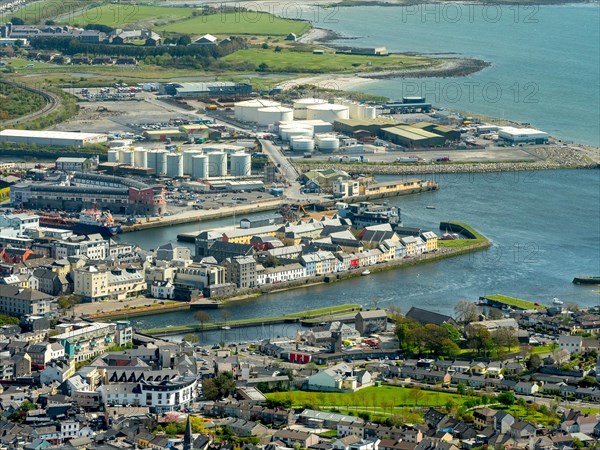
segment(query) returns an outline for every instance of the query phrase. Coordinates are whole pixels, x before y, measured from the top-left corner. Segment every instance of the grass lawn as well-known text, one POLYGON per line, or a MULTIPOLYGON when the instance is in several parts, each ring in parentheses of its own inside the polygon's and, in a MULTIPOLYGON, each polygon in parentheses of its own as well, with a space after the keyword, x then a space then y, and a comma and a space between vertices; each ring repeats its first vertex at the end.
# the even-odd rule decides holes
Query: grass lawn
POLYGON ((474 244, 478 244, 487 241, 487 239, 473 228, 466 224, 461 222, 447 222, 451 225, 456 225, 462 228, 471 234, 475 238, 465 239, 448 240, 444 240, 438 239, 438 247, 455 248, 460 248, 467 247, 474 244))
POLYGON ((444 406, 451 400, 460 406, 469 397, 442 391, 415 390, 406 387, 384 385, 379 387, 369 387, 356 392, 341 393, 296 391, 271 393, 265 394, 269 399, 282 400, 291 400, 294 406, 301 406, 305 404, 317 404, 323 408, 334 408, 348 410, 369 410, 383 415, 395 413, 402 408, 425 407, 434 406, 438 407, 444 406), (417 391, 420 398, 414 398, 417 391))
POLYGON ((141 22, 158 21, 163 23, 175 20, 179 20, 191 17, 194 10, 193 8, 148 6, 123 4, 108 4, 83 10, 81 14, 70 17, 66 20, 66 23, 82 26, 91 23, 100 24, 112 27, 121 27, 134 24, 141 22))
POLYGON ((238 51, 223 58, 222 62, 236 64, 247 62, 253 62, 257 67, 263 63, 267 65, 266 71, 273 72, 317 73, 378 71, 383 70, 397 70, 418 67, 430 66, 432 61, 425 58, 400 55, 378 56, 350 55, 329 53, 325 54, 315 54, 308 52, 291 51, 286 48, 277 53, 273 49, 251 48, 238 51))
POLYGON ((532 309, 540 309, 544 307, 540 305, 537 305, 533 302, 507 296, 499 294, 489 295, 485 296, 485 298, 505 304, 505 305, 512 306, 527 310, 532 309))
POLYGON ((25 4, 13 12, 5 15, 5 21, 8 21, 10 18, 15 17, 20 18, 28 24, 36 24, 43 23, 45 19, 49 19, 60 15, 72 13, 83 7, 90 2, 86 0, 72 0, 68 2, 63 2, 55 0, 43 0, 25 4))
POLYGON ((284 36, 290 33, 301 35, 311 27, 308 22, 291 20, 279 18, 267 13, 252 12, 248 11, 240 14, 232 12, 193 17, 157 27, 155 31, 195 35, 202 35, 208 33, 215 35, 242 35, 265 36, 284 36))

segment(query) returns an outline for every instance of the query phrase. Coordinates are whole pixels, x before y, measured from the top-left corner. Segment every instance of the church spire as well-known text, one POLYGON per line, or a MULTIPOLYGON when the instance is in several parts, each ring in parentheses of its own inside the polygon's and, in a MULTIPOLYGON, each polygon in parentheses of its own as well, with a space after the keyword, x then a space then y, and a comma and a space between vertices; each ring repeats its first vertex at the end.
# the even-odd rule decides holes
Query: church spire
POLYGON ((188 413, 187 419, 184 437, 183 444, 183 450, 192 450, 193 445, 192 428, 190 416, 188 413))

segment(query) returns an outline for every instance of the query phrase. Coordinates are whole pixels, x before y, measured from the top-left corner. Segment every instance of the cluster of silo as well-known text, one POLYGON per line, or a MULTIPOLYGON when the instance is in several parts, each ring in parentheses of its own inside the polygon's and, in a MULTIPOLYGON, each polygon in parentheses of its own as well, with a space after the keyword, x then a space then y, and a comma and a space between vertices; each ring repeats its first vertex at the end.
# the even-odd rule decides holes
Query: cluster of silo
POLYGON ((328 102, 327 100, 315 98, 303 98, 297 100, 293 102, 293 117, 296 119, 307 119, 307 107, 322 104, 327 104, 328 102))
POLYGON ((324 103, 322 104, 311 105, 307 107, 307 119, 312 120, 320 120, 333 123, 337 120, 349 118, 349 106, 344 105, 324 103))
POLYGON ((347 106, 349 110, 349 119, 374 119, 377 115, 377 111, 375 106, 367 105, 352 101, 344 99, 336 99, 335 102, 341 105, 347 106))
POLYGON ((247 177, 251 175, 251 155, 246 153, 239 153, 230 155, 230 172, 231 176, 238 177, 247 177))
POLYGON ((244 122, 258 123, 259 110, 267 108, 277 107, 281 106, 279 102, 263 99, 254 99, 250 100, 238 102, 234 104, 234 113, 235 119, 244 122))
POLYGON ((153 169, 158 176, 166 174, 167 166, 167 156, 169 152, 162 150, 151 150, 147 152, 147 167, 153 169))
POLYGON ((182 151, 183 157, 183 173, 186 175, 192 175, 193 167, 193 157, 196 156, 201 155, 205 152, 199 149, 186 149, 182 151))

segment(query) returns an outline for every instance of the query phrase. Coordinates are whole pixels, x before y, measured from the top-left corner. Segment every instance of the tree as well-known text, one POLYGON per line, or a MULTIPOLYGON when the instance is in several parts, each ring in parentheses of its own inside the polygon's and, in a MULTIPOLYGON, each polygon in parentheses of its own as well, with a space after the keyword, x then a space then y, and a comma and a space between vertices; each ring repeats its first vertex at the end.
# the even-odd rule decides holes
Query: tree
POLYGON ((449 323, 445 323, 441 325, 441 326, 447 330, 448 334, 448 338, 457 343, 461 341, 462 337, 462 335, 460 331, 453 325, 449 323))
POLYGON ((542 365, 542 361, 540 356, 536 354, 531 354, 530 358, 526 361, 526 366, 529 371, 535 371, 541 367, 542 365))
POLYGON ((454 308, 456 318, 459 322, 466 323, 472 322, 478 320, 479 312, 477 306, 472 302, 465 300, 461 300, 457 302, 454 308))
POLYGON ((257 71, 261 72, 265 72, 268 68, 269 67, 266 63, 262 62, 264 63, 259 64, 257 71))
POLYGON ((503 392, 497 396, 497 401, 501 403, 506 406, 511 406, 514 404, 516 400, 514 394, 511 392, 503 392))
POLYGON ((12 17, 10 20, 10 21, 12 24, 13 25, 23 25, 25 24, 24 20, 18 17, 12 17))
POLYGON ((199 342, 200 339, 199 339, 198 335, 197 335, 193 333, 189 333, 185 335, 182 340, 191 344, 193 344, 199 342))
POLYGON ((200 322, 201 329, 203 329, 205 324, 211 320, 210 316, 207 312, 200 310, 194 314, 194 318, 199 322, 200 322))
POLYGON ((489 310, 488 314, 488 318, 491 320, 495 320, 502 319, 504 316, 502 312, 498 308, 494 308, 490 307, 489 310))
POLYGON ((179 37, 177 41, 177 45, 182 46, 186 46, 191 44, 191 40, 190 36, 186 35, 182 35, 184 36, 179 37))
POLYGON ((414 400, 415 402, 415 406, 418 406, 419 400, 423 398, 424 397, 424 393, 419 386, 414 386, 411 390, 411 396, 414 400))
POLYGON ((513 347, 518 345, 518 339, 514 328, 506 327, 502 327, 495 331, 494 336, 494 341, 498 347, 504 347, 508 348, 509 353, 513 347))
POLYGON ((269 44, 265 42, 266 43, 263 43, 261 47, 263 48, 261 49, 267 49, 269 48, 269 44))
POLYGON ((474 326, 468 340, 469 346, 480 354, 483 354, 484 356, 488 356, 494 346, 494 342, 490 332, 486 327, 482 326, 474 326))
POLYGON ((598 382, 595 377, 590 376, 586 376, 581 380, 579 381, 578 385, 581 387, 594 387, 598 385, 598 382))

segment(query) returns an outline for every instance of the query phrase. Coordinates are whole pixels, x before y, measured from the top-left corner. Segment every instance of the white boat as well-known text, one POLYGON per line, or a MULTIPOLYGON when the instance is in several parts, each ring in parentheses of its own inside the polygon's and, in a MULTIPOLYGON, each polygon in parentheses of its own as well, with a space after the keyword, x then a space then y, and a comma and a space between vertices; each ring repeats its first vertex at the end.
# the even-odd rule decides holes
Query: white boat
POLYGON ((553 300, 553 304, 556 305, 563 305, 563 301, 559 300, 558 298, 554 298, 553 300))
POLYGON ((364 270, 361 274, 363 276, 365 276, 370 275, 370 271, 367 269, 368 270, 364 270))
POLYGON ((222 326, 221 329, 224 330, 229 330, 232 328, 229 326, 222 326))

